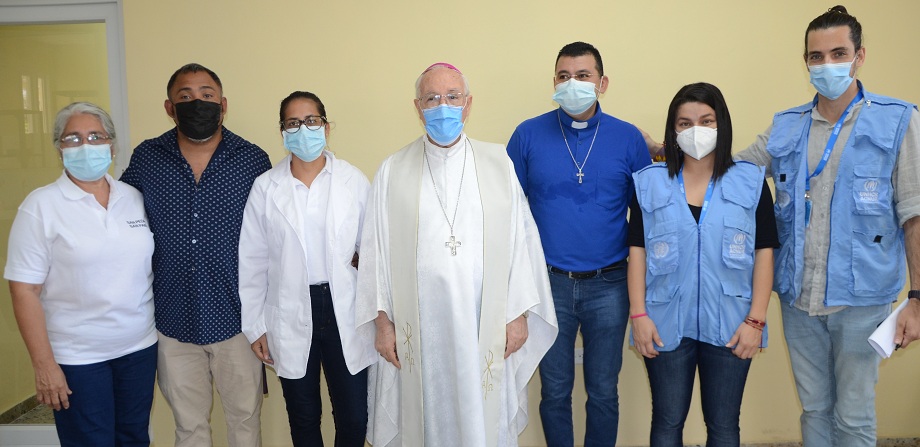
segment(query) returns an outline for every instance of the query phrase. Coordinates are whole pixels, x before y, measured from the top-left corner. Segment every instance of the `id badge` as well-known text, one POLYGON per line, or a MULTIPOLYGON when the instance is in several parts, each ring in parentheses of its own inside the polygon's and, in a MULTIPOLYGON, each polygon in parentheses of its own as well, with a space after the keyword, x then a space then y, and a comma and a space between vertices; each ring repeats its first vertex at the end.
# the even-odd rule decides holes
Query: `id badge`
POLYGON ((806 193, 805 198, 805 227, 809 229, 810 223, 810 219, 812 208, 812 202, 808 193, 806 193))

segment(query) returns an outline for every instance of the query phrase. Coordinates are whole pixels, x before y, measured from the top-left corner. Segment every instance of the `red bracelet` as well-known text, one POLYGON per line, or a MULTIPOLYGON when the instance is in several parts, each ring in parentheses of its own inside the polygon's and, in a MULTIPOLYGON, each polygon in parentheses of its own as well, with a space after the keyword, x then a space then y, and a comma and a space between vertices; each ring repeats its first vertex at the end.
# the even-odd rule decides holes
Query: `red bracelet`
POLYGON ((630 319, 634 319, 643 317, 647 316, 647 313, 639 313, 641 314, 630 315, 629 317, 630 319))
POLYGON ((762 330, 765 326, 766 322, 764 321, 758 320, 751 317, 746 317, 744 321, 747 324, 758 329, 758 330, 762 330))

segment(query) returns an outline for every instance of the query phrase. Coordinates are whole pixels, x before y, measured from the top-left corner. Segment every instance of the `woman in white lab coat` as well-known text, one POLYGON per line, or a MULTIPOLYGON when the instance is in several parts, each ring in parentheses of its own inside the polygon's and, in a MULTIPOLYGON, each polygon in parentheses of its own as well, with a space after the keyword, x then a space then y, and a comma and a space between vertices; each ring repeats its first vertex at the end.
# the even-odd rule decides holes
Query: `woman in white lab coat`
POLYGON ((323 103, 314 93, 295 91, 282 101, 280 109, 280 131, 285 146, 291 153, 254 183, 245 209, 240 240, 240 296, 242 304, 242 328, 256 356, 275 370, 280 378, 286 403, 294 446, 323 446, 320 430, 321 404, 319 377, 321 366, 324 371, 332 404, 336 431, 335 446, 363 446, 367 420, 366 392, 367 380, 366 368, 377 358, 372 333, 360 335, 355 331, 354 316, 355 289, 361 228, 370 183, 361 171, 325 150, 330 128, 323 103))

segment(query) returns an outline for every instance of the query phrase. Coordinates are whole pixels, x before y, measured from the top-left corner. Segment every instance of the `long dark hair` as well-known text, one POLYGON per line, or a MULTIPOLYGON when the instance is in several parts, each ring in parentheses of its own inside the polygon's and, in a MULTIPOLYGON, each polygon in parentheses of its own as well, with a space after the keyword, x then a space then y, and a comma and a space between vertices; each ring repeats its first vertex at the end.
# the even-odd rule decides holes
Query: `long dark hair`
POLYGON ((713 171, 713 178, 719 179, 734 164, 731 153, 732 147, 732 129, 731 118, 724 98, 720 90, 712 84, 700 82, 683 86, 676 94, 670 104, 667 117, 664 141, 666 163, 670 177, 675 177, 681 170, 683 163, 683 154, 678 145, 676 139, 675 127, 678 109, 685 103, 696 102, 705 104, 714 109, 718 131, 716 145, 714 150, 715 156, 713 171))

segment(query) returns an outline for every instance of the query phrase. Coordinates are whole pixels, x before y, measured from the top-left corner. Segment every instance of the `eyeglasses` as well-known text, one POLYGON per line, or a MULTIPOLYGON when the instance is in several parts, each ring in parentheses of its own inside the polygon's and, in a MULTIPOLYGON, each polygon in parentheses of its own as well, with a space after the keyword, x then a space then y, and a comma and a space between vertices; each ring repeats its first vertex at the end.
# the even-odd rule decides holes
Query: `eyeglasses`
POLYGON ((573 78, 580 81, 588 82, 592 82, 592 79, 595 75, 592 73, 581 72, 573 75, 566 73, 560 73, 555 76, 556 81, 560 83, 565 82, 573 78))
POLYGON ((284 120, 279 122, 285 132, 291 133, 295 133, 299 131, 301 126, 306 126, 308 130, 315 131, 321 129, 327 122, 327 117, 310 115, 304 118, 303 120, 295 118, 284 120))
POLYGON ((93 132, 88 135, 85 138, 78 134, 71 134, 60 138, 61 147, 70 148, 82 146, 85 142, 90 145, 99 145, 103 144, 107 141, 112 140, 110 136, 93 132))
POLYGON ((464 106, 467 95, 463 93, 457 93, 453 92, 442 95, 440 94, 430 94, 424 95, 418 99, 422 109, 428 109, 436 107, 441 104, 443 98, 450 106, 464 106))

